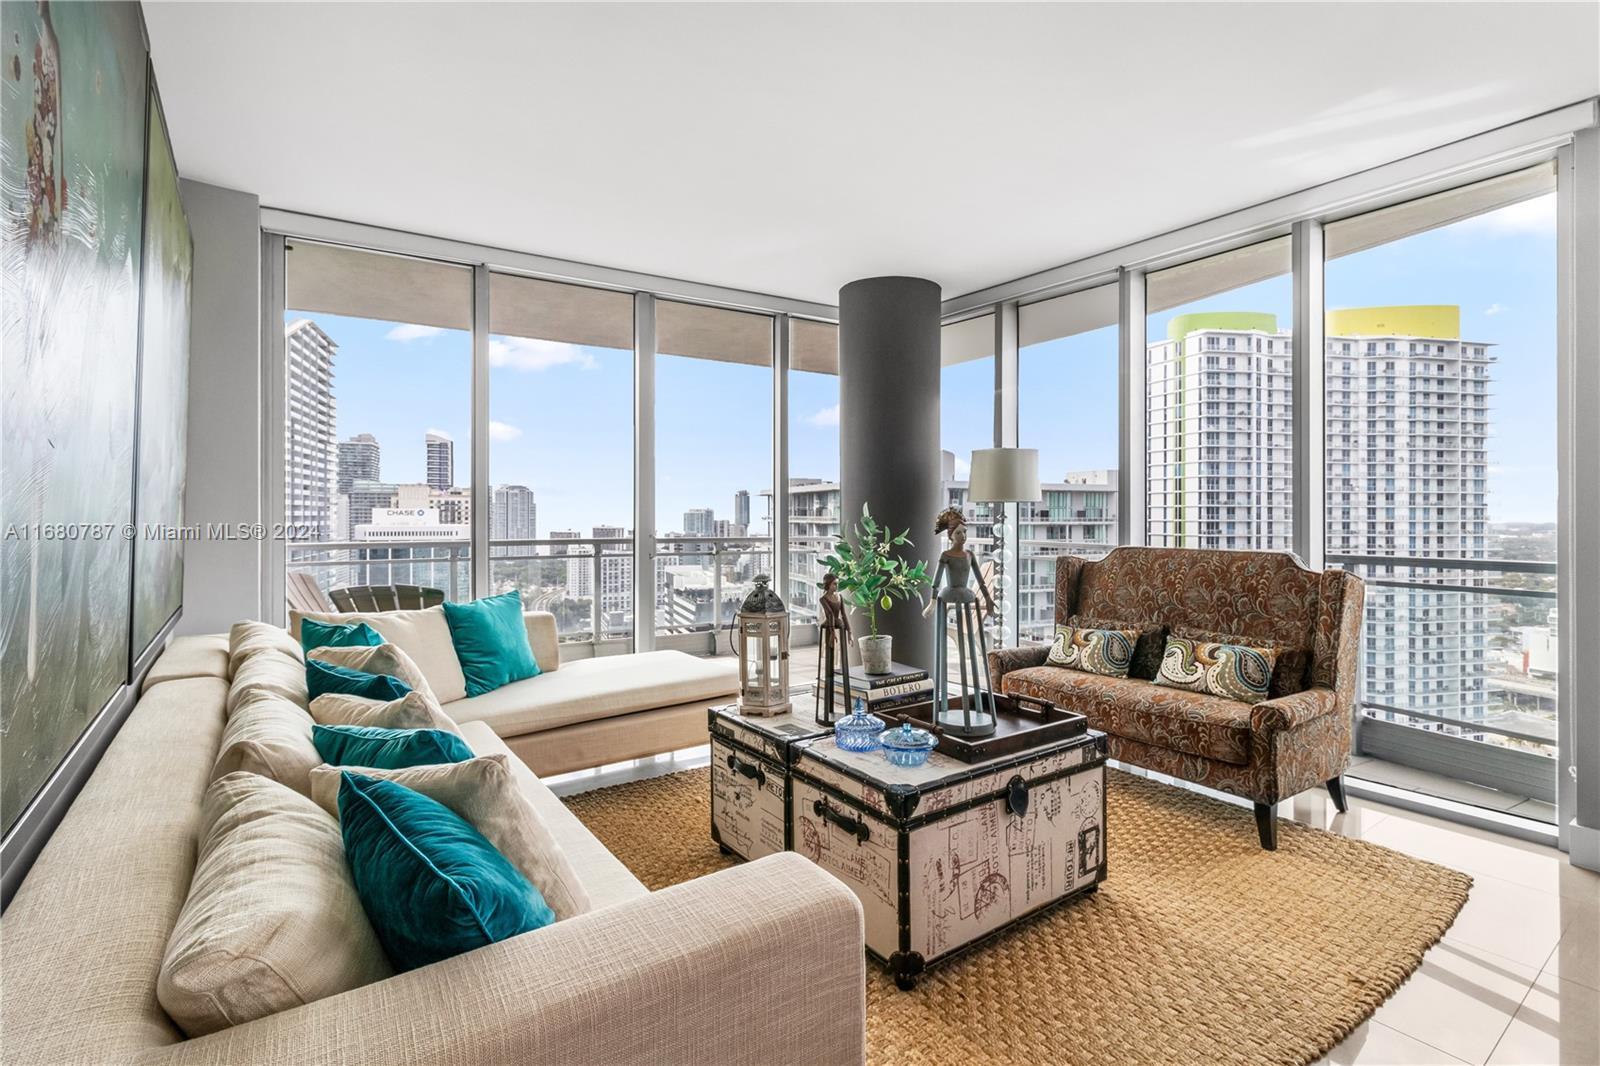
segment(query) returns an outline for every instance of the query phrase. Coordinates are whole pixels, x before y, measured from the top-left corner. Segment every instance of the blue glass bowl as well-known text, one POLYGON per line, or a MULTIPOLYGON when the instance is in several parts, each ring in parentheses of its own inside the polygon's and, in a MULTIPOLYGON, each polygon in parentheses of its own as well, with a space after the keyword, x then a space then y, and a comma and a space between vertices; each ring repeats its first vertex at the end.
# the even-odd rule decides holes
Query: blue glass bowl
POLYGON ((865 712, 858 702, 857 709, 851 714, 839 720, 834 727, 836 743, 841 749, 858 752, 871 752, 879 746, 879 737, 884 731, 884 725, 878 718, 865 712))
POLYGON ((899 728, 886 730, 879 739, 885 759, 895 765, 905 767, 917 767, 925 764, 938 743, 932 732, 912 726, 910 722, 903 722, 899 728))

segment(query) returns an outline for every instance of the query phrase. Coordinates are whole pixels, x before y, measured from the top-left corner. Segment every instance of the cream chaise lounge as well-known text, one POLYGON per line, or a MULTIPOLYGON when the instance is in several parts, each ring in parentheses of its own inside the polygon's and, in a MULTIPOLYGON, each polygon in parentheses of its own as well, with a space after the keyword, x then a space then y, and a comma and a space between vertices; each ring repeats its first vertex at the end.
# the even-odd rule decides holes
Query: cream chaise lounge
POLYGON ((298 640, 300 619, 366 621, 415 660, 447 713, 458 722, 482 721, 536 773, 546 776, 680 749, 706 743, 707 707, 734 698, 738 687, 736 663, 730 659, 702 659, 675 650, 605 656, 562 663, 554 616, 547 612, 526 612, 524 618, 532 648, 542 674, 469 699, 441 606, 427 609, 366 614, 318 614, 291 612, 289 630, 298 640))
MULTIPOLYGON (((0 1015, 7 1064, 294 1064, 298 1066, 411 1063, 536 1064, 627 1063, 675 1064, 862 1063, 866 1044, 862 912, 851 890, 796 854, 778 855, 650 893, 519 760, 509 760, 522 788, 575 868, 594 908, 535 932, 209 1035, 186 1040, 157 1002, 157 975, 196 866, 201 804, 221 742, 230 687, 226 638, 180 638, 157 664, 143 695, 17 892, 0 923, 5 979, 0 1015)), ((460 730, 478 754, 508 751, 487 724, 468 721, 460 730)))

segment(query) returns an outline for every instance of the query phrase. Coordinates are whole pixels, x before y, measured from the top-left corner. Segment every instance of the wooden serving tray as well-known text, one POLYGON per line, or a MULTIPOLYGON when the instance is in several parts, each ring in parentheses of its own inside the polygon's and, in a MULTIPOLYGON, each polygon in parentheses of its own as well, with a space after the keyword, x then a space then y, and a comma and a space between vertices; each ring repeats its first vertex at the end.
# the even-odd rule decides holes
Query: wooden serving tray
MULTIPOLYGON (((898 725, 903 718, 935 734, 938 751, 964 762, 976 763, 1022 752, 1083 735, 1089 729, 1085 715, 1064 710, 1047 700, 1027 696, 995 694, 996 731, 987 737, 969 738, 948 734, 933 722, 933 705, 932 700, 874 714, 889 726, 898 725)), ((952 708, 960 707, 963 701, 958 697, 950 700, 952 708)))

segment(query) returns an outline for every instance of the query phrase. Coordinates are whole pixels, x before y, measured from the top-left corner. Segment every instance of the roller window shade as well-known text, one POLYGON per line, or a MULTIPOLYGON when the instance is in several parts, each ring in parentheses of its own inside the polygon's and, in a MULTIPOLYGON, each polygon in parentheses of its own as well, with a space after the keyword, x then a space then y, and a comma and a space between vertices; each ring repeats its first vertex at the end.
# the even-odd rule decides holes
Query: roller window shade
POLYGON ((472 270, 467 267, 424 259, 359 250, 295 239, 286 242, 285 289, 286 308, 298 312, 322 313, 459 330, 472 329, 472 270))
POLYGON ((943 326, 941 332, 941 366, 948 366, 994 356, 994 340, 995 324, 993 314, 988 314, 943 326))
POLYGON ((1147 313, 1155 313, 1287 274, 1292 270, 1291 238, 1285 236, 1187 263, 1147 275, 1147 313))
POLYGON ((771 366, 772 360, 773 321, 770 316, 670 301, 658 301, 656 306, 657 350, 658 354, 764 366, 771 366))
POLYGON ((1324 228, 1325 256, 1330 260, 1553 193, 1557 184, 1555 163, 1551 161, 1503 176, 1327 224, 1324 228))
POLYGON ((494 273, 490 276, 490 330, 492 334, 604 348, 630 350, 634 347, 633 294, 504 274, 494 273))
POLYGON ((790 369, 815 373, 835 375, 839 374, 839 352, 838 329, 837 324, 800 319, 790 319, 790 369))
POLYGON ((1113 283, 1021 306, 1019 310, 1019 345, 1025 347, 1116 325, 1118 321, 1118 286, 1113 283))

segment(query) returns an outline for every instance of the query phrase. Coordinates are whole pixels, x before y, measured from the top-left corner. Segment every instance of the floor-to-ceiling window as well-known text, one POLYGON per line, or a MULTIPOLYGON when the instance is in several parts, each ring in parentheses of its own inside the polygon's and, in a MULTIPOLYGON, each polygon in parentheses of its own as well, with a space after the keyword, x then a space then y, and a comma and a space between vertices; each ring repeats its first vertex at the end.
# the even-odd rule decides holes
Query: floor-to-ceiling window
POLYGON ((1544 166, 1326 226, 1326 532, 1329 561, 1361 572, 1367 581, 1358 759, 1350 774, 1548 821, 1555 817, 1558 618, 1556 608, 1556 204, 1554 167, 1544 166))
POLYGON ((840 531, 840 406, 838 328, 835 324, 791 318, 788 388, 788 586, 783 597, 796 621, 809 622, 817 620, 818 583, 824 574, 818 560, 829 552, 840 531))
POLYGON ((1147 536, 1150 545, 1171 547, 1286 549, 1292 545, 1292 293, 1290 239, 1283 237, 1152 273, 1147 278, 1148 481, 1147 536))
POLYGON ((315 607, 309 578, 325 596, 351 586, 415 585, 436 589, 452 600, 470 598, 472 273, 467 267, 295 240, 288 243, 285 258, 285 561, 290 606, 315 607))
POLYGON ((1019 445, 1039 450, 1041 500, 1018 507, 1018 629, 1021 640, 1049 640, 1054 624, 1054 558, 1064 553, 1097 558, 1116 544, 1118 531, 1119 369, 1117 285, 1111 284, 1027 305, 1019 308, 1019 445))
POLYGON ((655 381, 656 623, 659 646, 671 647, 685 637, 692 647, 710 649, 703 635, 728 623, 752 587, 755 575, 772 573, 769 505, 773 476, 773 320, 771 316, 658 300, 655 381))
POLYGON ((634 370, 633 295, 497 273, 490 282, 489 396, 490 504, 490 592, 519 589, 526 606, 554 613, 563 640, 628 640, 633 625, 633 407, 634 370))

